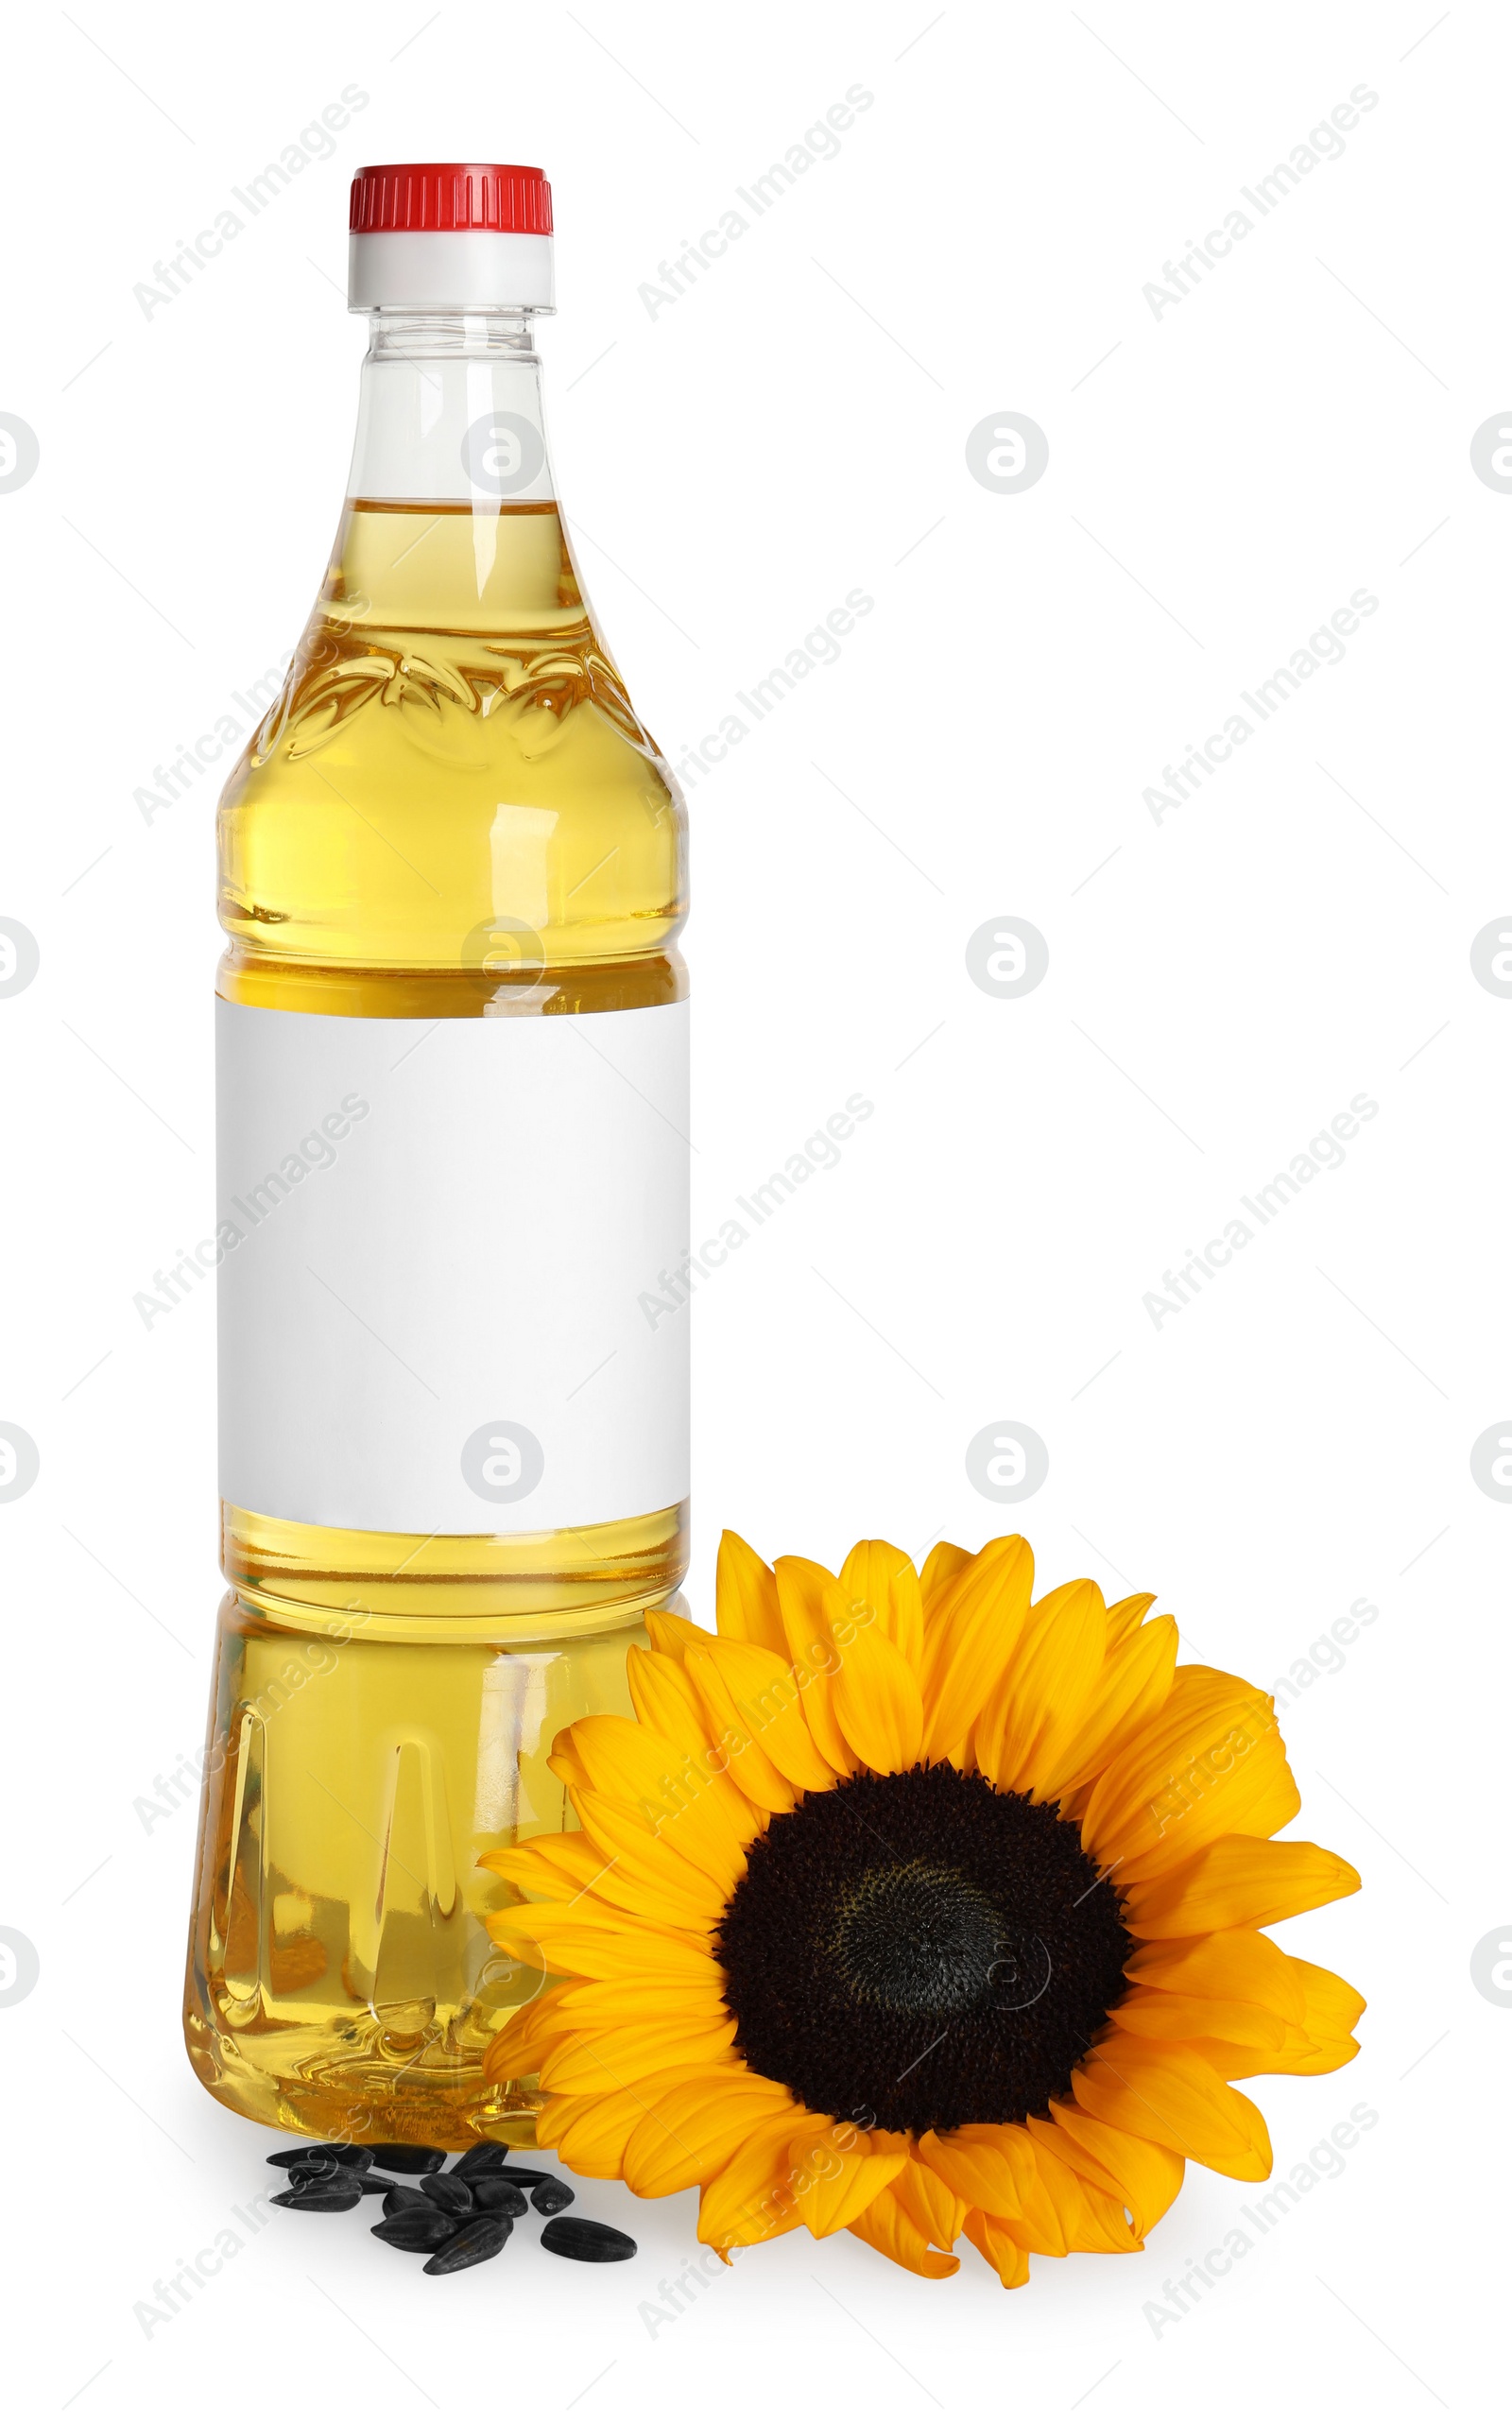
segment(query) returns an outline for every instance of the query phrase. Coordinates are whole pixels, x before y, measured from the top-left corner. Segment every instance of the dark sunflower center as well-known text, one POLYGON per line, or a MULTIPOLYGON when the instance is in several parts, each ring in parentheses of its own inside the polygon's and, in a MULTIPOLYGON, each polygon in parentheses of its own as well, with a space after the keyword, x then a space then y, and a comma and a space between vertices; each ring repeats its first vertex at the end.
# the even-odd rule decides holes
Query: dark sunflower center
POLYGON ((1003 1926, 991 1900, 958 1873, 914 1862, 872 1867, 837 1898, 834 1927, 828 1945, 839 1977, 857 2001, 898 2012, 958 2011, 972 2007, 984 1995, 997 1956, 1003 1926))
POLYGON ((809 2107, 867 2124, 914 2131, 1022 2120, 1069 2088, 1072 2070, 1127 1987, 1122 1968, 1132 1948, 1115 1894, 1082 1850, 1078 1829, 1057 1812, 942 1763, 894 1776, 857 1776, 772 1819, 726 1910, 718 1946, 740 2051, 752 2067, 784 2084, 809 2107))

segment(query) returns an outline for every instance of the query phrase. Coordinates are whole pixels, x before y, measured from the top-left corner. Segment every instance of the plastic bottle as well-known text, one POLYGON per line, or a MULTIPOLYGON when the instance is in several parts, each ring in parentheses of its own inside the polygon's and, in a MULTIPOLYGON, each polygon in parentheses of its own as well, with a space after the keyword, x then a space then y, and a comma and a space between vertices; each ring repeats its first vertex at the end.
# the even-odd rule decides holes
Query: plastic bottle
POLYGON ((253 2118, 315 2133, 459 2145, 481 2135, 528 2141, 535 2098, 528 2081, 483 2082, 488 2039, 541 1981, 494 1950, 482 1920, 511 1891, 475 1864, 481 1852, 566 1823, 563 1789, 545 1765, 555 1732, 584 1712, 625 1706, 624 1654, 644 1610, 674 1591, 686 1563, 687 1315, 671 1285, 688 1244, 684 814, 669 771, 637 718, 589 611, 554 497, 531 326, 553 304, 550 188, 535 169, 435 163, 362 170, 352 183, 351 304, 370 325, 350 490, 324 586, 281 693, 227 786, 219 810, 220 917, 229 937, 217 986, 222 1605, 186 1995, 186 2036, 195 2070, 217 2098, 253 2118))

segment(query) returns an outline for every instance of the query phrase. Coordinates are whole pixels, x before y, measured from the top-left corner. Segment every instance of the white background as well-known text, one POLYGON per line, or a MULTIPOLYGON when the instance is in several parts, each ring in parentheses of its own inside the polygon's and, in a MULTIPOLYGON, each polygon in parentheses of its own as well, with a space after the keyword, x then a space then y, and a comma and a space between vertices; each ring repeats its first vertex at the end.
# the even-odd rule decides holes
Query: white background
POLYGON ((18 18, 6 89, 6 358, 0 402, 39 435, 37 475, 3 497, 7 819, 0 907, 39 937, 42 973, 1 1007, 8 1149, 4 1417, 38 1441, 41 1479, 0 1514, 7 1632, 0 1917, 38 1946, 41 1983, 0 2018, 10 2122, 8 2219, 20 2238, 7 2371, 24 2412, 161 2415, 266 2396, 296 2409, 761 2413, 784 2407, 1067 2414, 1471 2410, 1493 2387, 1491 2231, 1506 2176, 1495 2132, 1512 2016, 1471 1984, 1471 1950, 1512 1917, 1501 1814, 1507 1508, 1473 1484, 1471 1442, 1508 1414, 1505 1076, 1512 1005, 1472 977, 1471 937, 1510 908, 1504 669, 1512 502, 1472 473, 1471 433, 1512 403, 1504 244, 1511 24, 1488 5, 1051 6, 489 7, 105 7, 18 18), (1156 2334, 1142 2307, 1232 2227, 1251 2190, 1197 2170, 1143 2258, 1041 2262, 1011 2301, 974 2256, 942 2287, 898 2275, 850 2238, 758 2251, 654 2336, 640 2310, 692 2251, 694 2207, 588 2187, 581 2207, 636 2229, 642 2259, 606 2272, 555 2265, 527 2247, 441 2287, 348 2226, 275 2218, 173 2322, 145 2336, 132 2309, 260 2183, 260 2142, 193 2084, 178 2032, 194 1812, 145 1829, 132 1803, 200 1740, 216 1597, 209 1295, 143 1331, 131 1297, 211 1223, 214 774, 149 825, 132 793, 294 642, 321 572, 346 471, 363 334, 342 310, 347 180, 361 162, 438 156, 541 162, 557 191, 559 315, 544 335, 556 465, 596 606, 642 713, 675 759, 855 587, 876 605, 843 648, 693 790, 696 1185, 706 1230, 857 1090, 875 1117, 702 1291, 696 1314, 694 1608, 707 1621, 718 1526, 834 1563, 858 1534, 979 1540, 1022 1522, 1044 1577, 1159 1589, 1202 1657, 1269 1684, 1361 1596, 1380 1615, 1284 1717, 1311 1837, 1356 1861, 1366 1891, 1285 1935, 1369 1994, 1359 2062, 1330 2079, 1258 2081, 1282 2175, 1362 2100, 1380 2119, 1351 2156, 1185 2318, 1156 2334), (1157 826, 1141 793, 1362 587, 1380 610, 1200 793, 1157 826), (131 289, 352 82, 370 96, 354 125, 172 303, 145 318, 131 289), (1156 1329, 1142 1298, 1362 1091, 1379 1115, 1195 1300, 1156 1329), (691 292, 651 318, 637 289, 858 81, 874 105, 691 292), (1379 105, 1186 300, 1156 318, 1141 290, 1364 81, 1379 105), (965 1477, 967 1441, 1007 1417, 1045 1439, 1050 1477, 1025 1506, 989 1505, 965 1477), (1005 914, 1041 929, 1050 973, 1025 999, 990 999, 967 976, 967 938, 1005 914), (968 433, 1006 409, 1043 426, 1050 468, 1025 493, 991 493, 966 468, 968 433))

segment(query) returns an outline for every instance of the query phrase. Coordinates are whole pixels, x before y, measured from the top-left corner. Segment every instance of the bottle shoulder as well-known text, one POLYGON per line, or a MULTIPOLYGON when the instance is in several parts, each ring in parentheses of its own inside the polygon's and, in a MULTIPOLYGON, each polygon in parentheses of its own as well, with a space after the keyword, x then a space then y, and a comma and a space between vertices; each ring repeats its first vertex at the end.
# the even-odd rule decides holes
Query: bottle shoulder
POLYGON ((226 785, 218 816, 222 923, 246 949, 339 963, 455 967, 500 931, 524 933, 541 960, 601 961, 653 954, 670 945, 685 915, 686 816, 681 796, 573 583, 541 568, 533 591, 515 566, 507 599, 483 576, 473 600, 454 575, 443 600, 412 581, 403 598, 353 584, 346 556, 334 568, 280 691, 226 785))

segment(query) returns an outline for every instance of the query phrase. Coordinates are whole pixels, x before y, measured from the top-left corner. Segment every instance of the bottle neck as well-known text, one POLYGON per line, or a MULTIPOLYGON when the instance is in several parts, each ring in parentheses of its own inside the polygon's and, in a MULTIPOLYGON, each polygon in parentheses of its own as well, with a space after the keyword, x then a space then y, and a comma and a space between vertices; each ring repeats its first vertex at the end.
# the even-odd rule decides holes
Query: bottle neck
POLYGON ((552 500, 556 492, 546 446, 539 359, 532 347, 532 310, 491 312, 376 310, 369 317, 370 347, 362 366, 358 422, 348 495, 375 501, 469 503, 478 514, 495 514, 512 505, 552 500))

